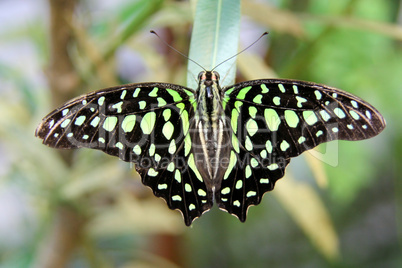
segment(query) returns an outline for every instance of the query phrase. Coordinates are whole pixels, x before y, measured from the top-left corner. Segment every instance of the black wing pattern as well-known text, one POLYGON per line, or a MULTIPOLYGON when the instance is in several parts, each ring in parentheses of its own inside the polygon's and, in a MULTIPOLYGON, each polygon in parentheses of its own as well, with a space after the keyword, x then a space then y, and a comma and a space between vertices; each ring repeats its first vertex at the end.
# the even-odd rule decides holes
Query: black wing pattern
POLYGON ((193 220, 212 207, 212 197, 208 196, 206 186, 194 163, 194 157, 191 151, 191 142, 189 132, 194 114, 194 91, 174 84, 152 83, 134 84, 100 90, 74 99, 54 111, 44 118, 36 131, 36 136, 43 139, 43 143, 51 147, 72 149, 84 147, 101 150, 128 162, 134 162, 144 184, 151 188, 156 196, 164 198, 171 209, 177 209, 182 212, 186 225, 190 225, 193 220))
POLYGON ((291 158, 322 143, 337 139, 344 140, 360 140, 372 137, 380 133, 385 128, 385 121, 379 112, 373 107, 358 97, 338 89, 313 83, 291 80, 271 79, 267 80, 257 80, 240 83, 224 89, 225 93, 224 104, 226 116, 231 119, 232 137, 232 149, 228 168, 222 181, 221 187, 215 197, 219 207, 238 217, 241 221, 245 221, 249 206, 259 204, 264 193, 273 189, 276 181, 283 177, 285 169, 291 158))

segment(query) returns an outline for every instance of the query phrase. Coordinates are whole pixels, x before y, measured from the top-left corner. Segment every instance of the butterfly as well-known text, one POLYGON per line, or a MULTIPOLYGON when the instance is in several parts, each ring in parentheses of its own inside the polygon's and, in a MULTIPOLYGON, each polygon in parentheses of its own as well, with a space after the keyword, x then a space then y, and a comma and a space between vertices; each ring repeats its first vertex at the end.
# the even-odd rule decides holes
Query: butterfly
POLYGON ((385 120, 375 108, 363 100, 347 92, 321 84, 285 79, 265 79, 242 82, 231 86, 220 88, 219 75, 216 71, 202 71, 198 77, 199 84, 196 90, 179 85, 164 83, 149 83, 129 84, 100 90, 76 98, 66 103, 46 116, 34 134, 50 147, 66 149, 85 148, 96 149, 117 157, 124 161, 135 163, 135 167, 142 179, 143 184, 151 188, 155 196, 163 198, 170 209, 180 210, 187 227, 216 203, 219 208, 237 217, 244 223, 249 207, 260 203, 265 192, 272 191, 277 180, 283 177, 291 158, 322 143, 334 140, 362 140, 377 136, 385 127, 385 120))

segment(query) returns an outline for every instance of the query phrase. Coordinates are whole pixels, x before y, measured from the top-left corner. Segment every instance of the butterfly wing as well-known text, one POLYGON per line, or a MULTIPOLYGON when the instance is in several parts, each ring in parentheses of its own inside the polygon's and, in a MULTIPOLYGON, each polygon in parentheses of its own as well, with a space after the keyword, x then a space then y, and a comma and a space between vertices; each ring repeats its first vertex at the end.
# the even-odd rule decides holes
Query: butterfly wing
POLYGON ((194 160, 191 151, 191 143, 189 129, 193 123, 194 107, 193 91, 177 85, 157 83, 148 83, 144 84, 133 84, 101 90, 76 98, 46 116, 36 130, 36 136, 43 139, 43 143, 51 147, 71 149, 84 147, 101 150, 108 154, 116 156, 125 161, 135 163, 143 183, 151 188, 156 196, 164 198, 171 209, 177 209, 182 212, 186 225, 190 225, 192 221, 212 206, 212 197, 207 195, 207 190, 202 178, 197 171, 194 165, 186 165, 194 160))
POLYGON ((243 222, 246 218, 248 206, 259 204, 264 193, 273 189, 276 181, 283 177, 285 169, 291 158, 322 143, 337 139, 344 140, 360 140, 372 137, 380 133, 385 128, 385 121, 379 112, 369 104, 357 97, 341 90, 322 85, 301 81, 273 79, 249 81, 226 88, 224 102, 226 116, 230 118, 232 131, 232 148, 229 164, 222 182, 221 190, 216 193, 216 199, 219 207, 237 216, 243 222))

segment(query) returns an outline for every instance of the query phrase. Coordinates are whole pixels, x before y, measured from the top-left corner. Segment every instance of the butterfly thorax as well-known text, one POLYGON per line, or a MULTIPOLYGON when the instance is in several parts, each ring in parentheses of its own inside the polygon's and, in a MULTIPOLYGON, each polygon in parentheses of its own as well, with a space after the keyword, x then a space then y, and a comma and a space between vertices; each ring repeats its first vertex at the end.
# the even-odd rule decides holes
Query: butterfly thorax
POLYGON ((195 116, 195 126, 192 134, 193 148, 197 167, 204 178, 209 178, 206 182, 213 189, 218 190, 220 187, 220 182, 227 167, 222 165, 229 156, 230 151, 227 145, 230 135, 225 118, 224 110, 222 106, 222 99, 223 95, 222 90, 219 85, 219 73, 207 71, 199 74, 199 86, 197 92, 197 108, 195 116))

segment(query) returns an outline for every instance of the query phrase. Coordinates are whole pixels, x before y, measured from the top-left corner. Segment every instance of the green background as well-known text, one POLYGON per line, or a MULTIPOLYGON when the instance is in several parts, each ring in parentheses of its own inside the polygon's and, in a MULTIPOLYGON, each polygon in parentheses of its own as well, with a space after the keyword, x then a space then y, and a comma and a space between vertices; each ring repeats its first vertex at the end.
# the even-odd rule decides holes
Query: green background
POLYGON ((396 0, 310 0, 242 1, 240 10, 238 1, 164 1, 160 0, 82 1, 43 0, 12 5, 0 1, 3 16, 0 34, 0 267, 346 267, 401 267, 402 186, 401 182, 402 136, 401 102, 402 98, 402 49, 401 2, 396 0), (291 161, 285 177, 278 182, 274 191, 265 195, 261 204, 250 208, 247 221, 242 224, 234 217, 215 208, 195 221, 191 227, 186 227, 179 212, 169 210, 163 201, 153 196, 151 190, 144 186, 129 164, 94 150, 59 151, 42 145, 40 140, 34 137, 34 131, 42 117, 72 97, 105 87, 132 82, 161 81, 195 87, 199 67, 187 64, 187 59, 165 46, 150 30, 154 30, 171 45, 208 69, 250 44, 266 31, 271 33, 237 57, 237 64, 230 60, 218 69, 225 85, 252 79, 278 77, 312 81, 343 89, 364 99, 375 106, 387 120, 387 127, 378 137, 358 142, 332 142, 319 148, 319 154, 306 153, 291 161))

